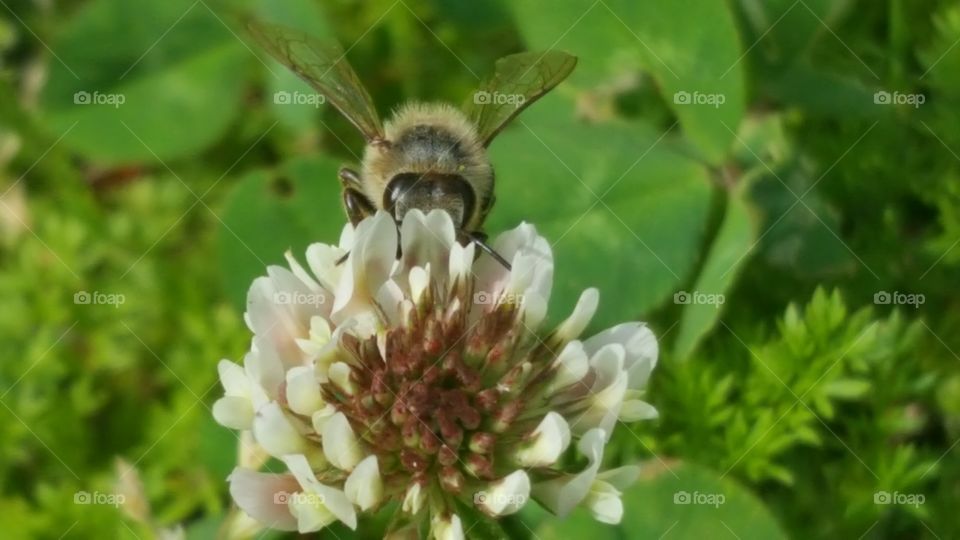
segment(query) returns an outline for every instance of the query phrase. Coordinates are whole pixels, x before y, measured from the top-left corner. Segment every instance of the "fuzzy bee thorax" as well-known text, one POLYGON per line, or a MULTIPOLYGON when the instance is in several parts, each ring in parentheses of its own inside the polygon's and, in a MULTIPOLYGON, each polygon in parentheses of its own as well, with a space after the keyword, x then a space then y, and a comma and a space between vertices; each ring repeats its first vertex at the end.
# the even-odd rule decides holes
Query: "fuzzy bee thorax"
POLYGON ((431 173, 460 176, 470 184, 480 200, 486 198, 492 189, 493 173, 485 149, 479 140, 475 127, 459 109, 446 104, 429 104, 411 103, 399 109, 385 126, 385 144, 370 144, 365 151, 362 177, 368 197, 377 204, 381 206, 383 194, 390 180, 402 173, 431 173))

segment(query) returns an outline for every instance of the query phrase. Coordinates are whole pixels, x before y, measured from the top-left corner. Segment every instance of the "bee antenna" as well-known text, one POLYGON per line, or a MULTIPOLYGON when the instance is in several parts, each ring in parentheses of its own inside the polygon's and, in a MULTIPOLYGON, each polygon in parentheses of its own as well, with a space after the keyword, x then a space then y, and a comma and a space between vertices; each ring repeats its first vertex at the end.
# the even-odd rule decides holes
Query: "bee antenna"
POLYGON ((509 271, 513 271, 509 262, 489 245, 485 241, 484 235, 474 232, 461 231, 462 236, 476 244, 481 250, 489 255, 509 271))

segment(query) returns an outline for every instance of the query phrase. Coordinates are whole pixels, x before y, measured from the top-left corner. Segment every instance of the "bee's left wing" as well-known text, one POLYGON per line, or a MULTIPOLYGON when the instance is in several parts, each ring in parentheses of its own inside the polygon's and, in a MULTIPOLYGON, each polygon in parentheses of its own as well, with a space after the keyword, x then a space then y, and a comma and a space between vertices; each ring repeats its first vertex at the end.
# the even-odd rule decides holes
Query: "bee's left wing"
POLYGON ((275 58, 316 89, 352 123, 357 127, 368 141, 383 138, 383 129, 369 94, 348 62, 341 47, 333 43, 323 43, 300 31, 273 24, 251 21, 248 26, 251 35, 275 58))
POLYGON ((465 111, 477 127, 480 138, 484 146, 488 146, 494 137, 518 114, 565 79, 573 70, 577 61, 577 57, 558 51, 527 52, 506 56, 497 61, 493 75, 484 80, 465 106, 465 111))

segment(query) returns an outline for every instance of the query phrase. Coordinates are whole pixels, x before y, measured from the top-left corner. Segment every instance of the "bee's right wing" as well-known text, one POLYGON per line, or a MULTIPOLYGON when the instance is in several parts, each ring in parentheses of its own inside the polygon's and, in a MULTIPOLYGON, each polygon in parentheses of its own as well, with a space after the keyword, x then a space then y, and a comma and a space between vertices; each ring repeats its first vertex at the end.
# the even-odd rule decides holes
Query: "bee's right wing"
POLYGON ((492 140, 514 117, 565 79, 573 70, 577 62, 577 57, 558 51, 524 52, 503 57, 496 62, 494 74, 483 81, 466 105, 465 111, 477 127, 479 136, 484 146, 488 146, 492 140))
POLYGON ((383 139, 383 129, 370 96, 345 58, 345 53, 339 45, 331 43, 323 43, 300 31, 285 27, 251 20, 247 25, 253 38, 275 58, 316 89, 352 123, 356 126, 368 141, 383 139))

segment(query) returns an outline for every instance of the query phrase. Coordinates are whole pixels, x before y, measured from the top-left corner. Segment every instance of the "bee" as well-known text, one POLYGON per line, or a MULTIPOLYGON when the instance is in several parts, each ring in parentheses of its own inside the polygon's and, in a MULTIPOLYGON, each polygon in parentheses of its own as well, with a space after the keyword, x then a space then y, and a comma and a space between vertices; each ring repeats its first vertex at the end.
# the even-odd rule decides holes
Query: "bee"
POLYGON ((348 218, 354 226, 378 210, 385 210, 399 223, 410 209, 418 209, 424 212, 440 208, 449 214, 457 230, 457 240, 464 245, 471 242, 509 269, 509 264, 487 244, 482 226, 494 203, 494 171, 486 150, 494 139, 514 117, 565 79, 575 67, 577 58, 559 51, 527 52, 506 56, 496 62, 493 74, 484 80, 461 109, 445 103, 408 103, 398 108, 386 123, 382 124, 369 94, 345 58, 345 53, 339 45, 320 41, 290 28, 255 21, 248 24, 251 35, 273 57, 313 87, 361 132, 366 142, 360 171, 347 167, 339 169, 343 203, 348 218))

